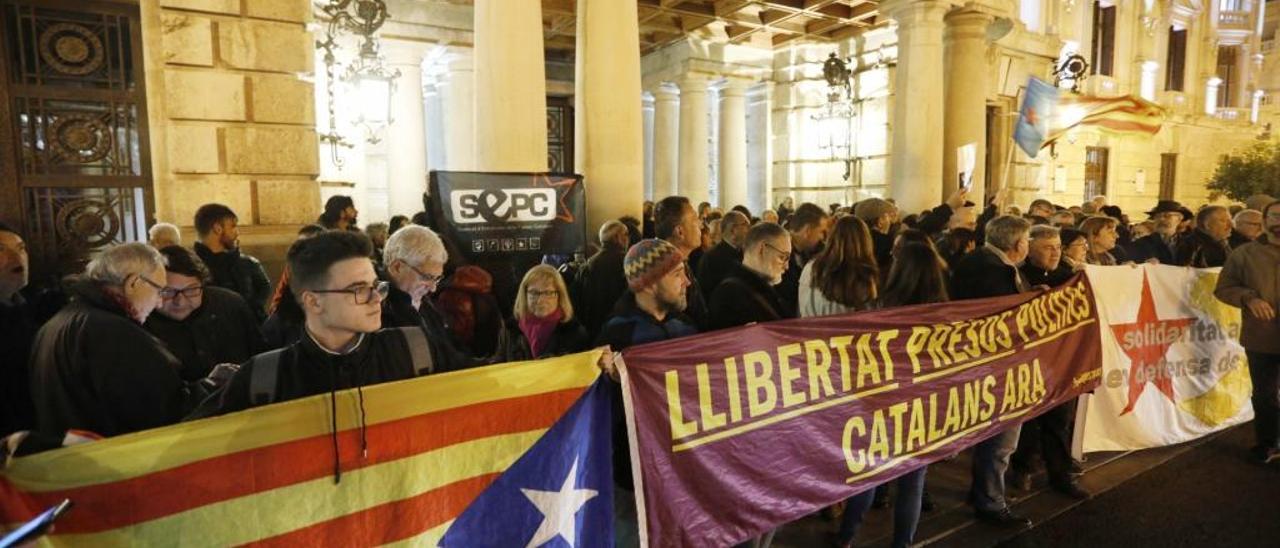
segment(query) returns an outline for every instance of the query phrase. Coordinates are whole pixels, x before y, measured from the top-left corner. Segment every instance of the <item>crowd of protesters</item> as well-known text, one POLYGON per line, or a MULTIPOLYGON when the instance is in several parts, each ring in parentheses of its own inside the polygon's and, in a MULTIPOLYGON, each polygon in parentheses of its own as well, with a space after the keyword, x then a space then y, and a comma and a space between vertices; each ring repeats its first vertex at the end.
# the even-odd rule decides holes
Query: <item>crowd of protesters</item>
MULTIPOLYGON (((1223 302, 1245 309, 1242 337, 1254 386, 1256 458, 1264 463, 1280 458, 1276 435, 1280 425, 1280 330, 1275 321, 1280 294, 1280 204, 1262 195, 1241 206, 1207 205, 1195 211, 1163 199, 1137 222, 1102 197, 1068 208, 1037 198, 1022 215, 1013 207, 1000 211, 1000 192, 982 205, 971 203, 962 189, 931 210, 907 214, 880 197, 828 208, 789 199, 757 215, 740 205, 726 212, 676 196, 645 204, 643 219, 623 218, 602 224, 595 253, 564 264, 540 264, 524 272, 507 306, 495 294, 495 273, 461 261, 435 232, 402 216, 358 229, 355 204, 345 196, 330 198, 316 224, 304 227, 288 251, 286 268, 273 288, 260 261, 240 251, 237 213, 220 203, 201 206, 192 219, 198 241, 184 248, 178 227, 160 222, 151 229, 149 242, 120 244, 103 251, 59 291, 27 289, 30 264, 20 231, 0 225, 0 316, 3 320, 0 436, 17 433, 5 444, 19 455, 62 445, 68 441, 111 436, 313 395, 329 395, 378 383, 487 364, 543 358, 607 346, 612 350, 754 323, 1036 291, 1065 283, 1086 266, 1150 262, 1197 267, 1224 267, 1216 293, 1223 302)), ((1026 490, 1038 461, 1043 461, 1051 488, 1078 499, 1091 496, 1076 482, 1081 468, 1069 455, 1074 406, 1071 402, 974 446, 969 500, 979 520, 1022 527, 1030 522, 1009 509, 1005 479, 1026 490)), ((615 385, 614 462, 618 545, 636 545, 638 537, 620 389, 615 385)), ((931 509, 923 467, 894 480, 894 546, 911 544, 921 512, 931 509)), ((868 507, 890 505, 883 487, 846 500, 835 543, 849 546, 868 507)), ((334 432, 334 479, 339 482, 343 468, 334 432)), ((771 533, 748 542, 767 547, 771 533)))

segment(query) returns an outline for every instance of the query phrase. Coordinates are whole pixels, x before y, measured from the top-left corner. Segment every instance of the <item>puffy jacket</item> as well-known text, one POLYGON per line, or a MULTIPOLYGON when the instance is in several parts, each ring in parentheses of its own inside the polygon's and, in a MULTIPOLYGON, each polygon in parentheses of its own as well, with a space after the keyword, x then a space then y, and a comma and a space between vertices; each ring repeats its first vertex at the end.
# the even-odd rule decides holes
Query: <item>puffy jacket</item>
POLYGON ((71 429, 86 430, 104 436, 114 436, 175 423, 196 404, 202 394, 182 381, 179 372, 182 364, 158 339, 149 333, 130 316, 123 301, 93 282, 83 281, 72 286, 72 302, 47 322, 37 333, 31 357, 32 392, 36 407, 37 430, 57 434, 71 429))
POLYGON ((206 287, 203 292, 202 305, 182 321, 171 319, 158 312, 152 313, 144 324, 147 330, 164 342, 166 346, 182 363, 180 374, 185 381, 197 381, 208 375, 215 365, 223 363, 239 364, 256 354, 267 349, 255 317, 249 307, 239 295, 229 290, 216 287, 206 287))
POLYGON ((260 324, 266 317, 266 306, 272 295, 273 289, 263 267, 257 259, 236 249, 215 253, 201 242, 196 242, 193 249, 211 272, 213 285, 235 291, 247 302, 260 324))

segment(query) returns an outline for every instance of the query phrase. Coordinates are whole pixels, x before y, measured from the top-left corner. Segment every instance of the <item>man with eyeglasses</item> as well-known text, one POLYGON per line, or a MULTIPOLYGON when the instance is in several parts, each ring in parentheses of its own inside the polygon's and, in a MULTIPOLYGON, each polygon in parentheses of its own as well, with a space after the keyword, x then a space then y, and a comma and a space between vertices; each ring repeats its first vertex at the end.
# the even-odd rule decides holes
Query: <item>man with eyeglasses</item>
POLYGON ((1233 249, 1240 247, 1247 243, 1257 240, 1264 231, 1264 224, 1261 212, 1256 210, 1244 209, 1235 214, 1232 220, 1233 228, 1232 233, 1228 240, 1228 244, 1233 249))
POLYGON ((180 378, 180 361, 141 325, 162 301, 161 293, 167 281, 164 256, 144 243, 127 243, 108 248, 89 264, 83 277, 71 289, 72 301, 38 330, 30 360, 32 393, 36 408, 36 431, 55 436, 72 429, 92 432, 101 436, 114 436, 175 423, 197 402, 200 394, 180 378))
MULTIPOLYGON (((206 402, 197 416, 216 415, 268 404, 328 393, 336 403, 336 391, 411 378, 421 374, 450 370, 455 364, 439 356, 439 344, 422 336, 422 330, 414 328, 383 329, 383 304, 390 291, 390 284, 378 280, 371 261, 372 243, 363 233, 348 231, 330 231, 293 243, 287 254, 291 290, 305 316, 303 335, 300 340, 284 348, 258 355, 243 364, 222 392, 214 395, 216 402, 206 402), (270 375, 253 375, 256 368, 274 369, 270 375), (275 379, 264 385, 263 376, 275 379)), ((402 267, 396 267, 397 273, 403 274, 402 267)))
POLYGON ((742 263, 733 265, 712 293, 709 307, 709 323, 712 330, 795 317, 793 309, 785 303, 776 288, 781 282, 790 262, 793 250, 791 233, 774 223, 761 223, 754 226, 748 231, 743 249, 744 253, 742 263))
POLYGON ((443 315, 438 311, 430 298, 444 278, 444 268, 448 258, 447 251, 441 238, 429 228, 417 225, 407 225, 391 235, 384 246, 383 261, 390 281, 388 293, 382 304, 382 327, 419 327, 424 331, 434 347, 438 349, 438 357, 448 363, 446 369, 455 370, 482 363, 457 348, 452 339, 443 315))
POLYGON ((208 269, 191 250, 175 245, 159 249, 167 263, 165 288, 160 291, 162 303, 144 324, 147 330, 161 340, 182 363, 180 375, 185 381, 197 381, 207 376, 216 365, 224 363, 240 364, 266 348, 254 314, 241 296, 233 291, 208 285, 210 278, 208 269))

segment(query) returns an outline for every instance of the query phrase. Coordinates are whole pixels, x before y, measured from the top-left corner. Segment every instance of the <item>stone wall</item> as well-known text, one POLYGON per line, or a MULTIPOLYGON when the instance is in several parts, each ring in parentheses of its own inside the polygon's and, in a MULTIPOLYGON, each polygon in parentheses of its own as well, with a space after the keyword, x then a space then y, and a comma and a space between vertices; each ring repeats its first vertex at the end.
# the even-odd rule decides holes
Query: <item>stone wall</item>
MULTIPOLYGON (((313 18, 308 0, 141 0, 157 221, 171 222, 190 229, 195 209, 207 202, 223 202, 239 214, 243 247, 275 270, 298 225, 314 221, 320 209, 319 188, 315 180, 319 167, 312 75, 314 71, 314 37, 305 26, 313 18)), ((186 240, 195 238, 187 229, 186 240)))

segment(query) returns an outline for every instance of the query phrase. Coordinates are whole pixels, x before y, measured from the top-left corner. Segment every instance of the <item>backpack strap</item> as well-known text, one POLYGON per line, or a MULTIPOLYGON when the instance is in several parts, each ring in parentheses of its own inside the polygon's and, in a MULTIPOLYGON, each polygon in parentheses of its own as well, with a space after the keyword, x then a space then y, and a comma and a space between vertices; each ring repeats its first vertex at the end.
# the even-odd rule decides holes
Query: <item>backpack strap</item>
POLYGON ((252 368, 249 387, 251 404, 255 406, 267 405, 273 402, 275 398, 281 357, 286 347, 259 354, 252 359, 252 368))
POLYGON ((409 349, 416 376, 426 375, 434 372, 434 362, 427 339, 421 327, 402 327, 397 329, 404 337, 409 349))

